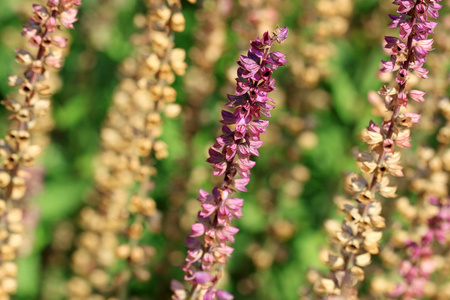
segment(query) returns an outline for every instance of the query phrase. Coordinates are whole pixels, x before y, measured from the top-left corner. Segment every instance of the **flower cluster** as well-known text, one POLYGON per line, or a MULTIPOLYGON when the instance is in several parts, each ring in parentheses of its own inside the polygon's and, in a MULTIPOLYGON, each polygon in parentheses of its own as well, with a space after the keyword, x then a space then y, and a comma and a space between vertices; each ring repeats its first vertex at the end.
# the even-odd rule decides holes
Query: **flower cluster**
POLYGON ((299 17, 298 21, 305 29, 303 30, 302 43, 297 51, 301 54, 294 57, 292 63, 293 67, 292 72, 296 79, 296 85, 300 88, 306 90, 314 88, 318 85, 320 81, 327 77, 330 73, 329 61, 336 51, 335 46, 332 41, 341 37, 347 32, 353 12, 354 4, 352 0, 336 0, 334 1, 321 0, 314 2, 314 8, 307 12, 308 16, 303 15, 299 17))
POLYGON ((390 116, 382 122, 380 127, 372 121, 362 135, 363 141, 368 144, 370 153, 358 152, 357 161, 361 171, 365 176, 354 174, 348 177, 346 181, 346 189, 356 200, 357 204, 347 203, 342 206, 347 215, 340 230, 336 230, 335 241, 338 248, 338 253, 331 253, 324 259, 332 269, 330 278, 320 280, 316 286, 316 292, 331 295, 340 295, 350 299, 357 298, 356 283, 364 279, 364 271, 360 268, 370 264, 370 256, 379 252, 379 242, 383 234, 378 230, 385 227, 384 218, 380 216, 381 205, 375 198, 376 191, 384 197, 395 197, 396 186, 389 186, 388 174, 398 177, 404 176, 400 162, 400 153, 396 151, 396 147, 407 148, 411 146, 410 139, 410 128, 419 122, 420 115, 412 113, 401 113, 400 109, 408 104, 409 99, 423 103, 425 91, 413 90, 407 91, 406 86, 412 74, 425 79, 429 71, 422 67, 426 60, 426 56, 431 49, 433 39, 428 39, 428 34, 433 33, 436 23, 428 20, 429 16, 434 18, 438 17, 438 11, 442 6, 435 1, 424 1, 420 0, 399 1, 395 0, 394 4, 399 6, 397 12, 401 15, 390 15, 390 28, 399 28, 400 34, 400 39, 395 37, 386 37, 386 47, 391 53, 390 61, 382 61, 381 72, 390 72, 397 71, 396 80, 397 88, 383 85, 378 94, 384 96, 386 110, 392 112, 390 116))
POLYGON ((241 211, 243 203, 243 199, 229 197, 235 190, 246 191, 246 186, 250 180, 250 170, 256 163, 250 160, 250 155, 259 156, 258 149, 262 144, 260 134, 265 132, 268 122, 260 119, 261 114, 270 117, 270 110, 274 108, 273 101, 267 94, 275 89, 272 74, 274 70, 286 63, 285 55, 277 51, 270 52, 271 47, 275 41, 281 43, 287 38, 288 28, 277 28, 272 37, 266 32, 263 37, 250 42, 251 48, 248 52, 247 56, 241 55, 238 66, 235 95, 228 95, 229 102, 226 106, 234 108, 234 113, 222 110, 222 134, 217 141, 209 151, 210 157, 206 160, 213 165, 214 175, 225 176, 220 186, 216 186, 211 194, 201 190, 199 200, 203 209, 198 213, 198 221, 192 225, 190 236, 186 240, 188 254, 182 268, 185 273, 184 280, 190 284, 188 288, 176 280, 172 280, 173 299, 181 300, 190 299, 233 299, 232 295, 223 290, 218 290, 214 287, 221 277, 223 268, 234 249, 226 243, 234 241, 234 235, 240 230, 230 225, 233 217, 238 218, 242 217, 241 211), (242 178, 236 180, 235 176, 239 174, 242 178), (202 236, 201 240, 195 239, 202 236))
POLYGON ((14 261, 23 242, 23 235, 25 230, 24 219, 25 215, 21 201, 25 196, 27 189, 27 183, 33 172, 28 168, 34 165, 35 159, 41 152, 41 148, 35 140, 33 131, 42 126, 40 122, 43 116, 47 115, 51 105, 49 98, 52 89, 48 83, 51 69, 61 69, 63 61, 62 49, 67 47, 67 39, 57 34, 57 30, 63 27, 72 28, 78 12, 77 6, 81 5, 81 0, 50 0, 44 5, 33 5, 33 16, 28 20, 28 25, 23 27, 22 36, 27 37, 30 48, 35 50, 36 54, 24 49, 16 49, 16 61, 26 68, 22 76, 9 76, 9 85, 18 87, 18 94, 14 97, 8 97, 1 102, 10 113, 11 127, 5 138, 0 140, 0 156, 2 160, 2 167, 0 171, 0 224, 0 267, 6 276, 2 278, 0 293, 1 298, 7 298, 16 291, 17 285, 16 277, 17 273, 17 266, 14 261))
POLYGON ((450 203, 443 204, 438 198, 430 197, 430 203, 438 208, 437 214, 428 220, 428 230, 424 235, 419 243, 410 240, 406 240, 405 247, 408 253, 408 259, 403 261, 400 265, 400 272, 405 281, 397 286, 390 296, 395 297, 402 297, 402 299, 414 299, 424 297, 424 286, 435 269, 435 264, 432 258, 433 252, 433 242, 435 241, 442 245, 445 245, 450 233, 450 203))
MULTIPOLYGON (((408 189, 420 197, 413 202, 406 197, 401 197, 395 201, 395 212, 402 216, 401 221, 393 219, 390 226, 393 230, 389 241, 384 245, 380 255, 384 267, 395 270, 400 269, 404 275, 416 282, 403 293, 402 297, 407 298, 409 293, 423 292, 425 297, 432 298, 448 298, 448 291, 444 286, 449 270, 445 267, 450 259, 445 250, 449 240, 447 239, 445 244, 440 246, 435 244, 424 247, 421 251, 420 261, 411 258, 411 250, 421 246, 423 238, 431 228, 437 228, 442 227, 434 225, 436 216, 442 215, 439 206, 448 211, 445 207, 448 195, 448 188, 450 165, 450 150, 445 145, 446 141, 441 141, 438 134, 437 138, 441 143, 436 150, 425 146, 418 147, 415 156, 414 164, 410 170, 406 171, 408 184, 408 189), (429 280, 428 275, 424 277, 431 269, 429 267, 432 262, 434 271, 437 275, 434 280, 429 280), (407 256, 410 261, 405 261, 405 245, 407 245, 407 256), (422 264, 425 269, 414 275, 415 272, 422 268, 422 264), (435 199, 441 199, 439 203, 435 199), (421 276, 415 278, 416 274, 421 276)), ((371 281, 371 294, 376 298, 397 293, 409 284, 405 283, 397 287, 394 280, 385 274, 380 274, 371 281)), ((448 100, 441 100, 439 104, 442 113, 448 121, 449 104, 448 100)), ((440 236, 444 235, 445 230, 438 230, 440 236)), ((392 275, 397 277, 399 273, 394 271, 392 275)), ((433 108, 434 112, 439 108, 433 108)))
POLYGON ((80 224, 84 231, 78 237, 77 248, 73 254, 73 270, 76 275, 68 283, 68 292, 73 299, 86 299, 90 297, 102 297, 106 295, 115 295, 124 299, 128 299, 129 282, 133 278, 145 283, 151 276, 147 266, 155 254, 155 248, 142 242, 142 238, 147 232, 159 230, 160 216, 157 209, 155 200, 148 195, 154 184, 151 179, 156 175, 156 169, 151 164, 168 156, 167 145, 159 139, 162 133, 163 114, 169 118, 177 116, 181 110, 180 105, 172 103, 176 100, 176 90, 170 86, 175 81, 175 75, 184 75, 186 66, 184 50, 174 48, 173 38, 175 33, 184 30, 185 21, 181 11, 181 1, 171 1, 171 6, 167 6, 164 0, 147 0, 148 12, 143 33, 133 39, 140 55, 126 60, 122 67, 123 77, 113 98, 113 103, 101 132, 101 149, 95 174, 95 191, 92 199, 93 205, 84 208, 81 213, 80 224))

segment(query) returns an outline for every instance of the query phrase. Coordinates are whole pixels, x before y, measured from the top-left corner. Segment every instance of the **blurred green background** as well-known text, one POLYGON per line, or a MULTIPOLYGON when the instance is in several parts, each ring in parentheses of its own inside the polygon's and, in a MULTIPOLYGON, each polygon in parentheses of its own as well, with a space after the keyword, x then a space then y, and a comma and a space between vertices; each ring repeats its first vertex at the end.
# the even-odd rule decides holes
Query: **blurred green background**
MULTIPOLYGON (((356 146, 362 146, 357 136, 373 117, 366 95, 371 90, 376 90, 382 85, 376 74, 380 60, 388 57, 382 50, 382 35, 387 32, 388 12, 394 13, 395 8, 386 0, 327 1, 339 6, 350 5, 351 11, 332 25, 322 25, 330 17, 318 8, 318 1, 229 1, 234 5, 224 17, 225 42, 211 71, 214 83, 202 102, 194 106, 190 101, 196 97, 188 92, 186 78, 177 78, 175 85, 183 111, 177 119, 165 121, 162 138, 168 145, 169 157, 157 164, 156 188, 151 194, 163 215, 162 230, 146 236, 147 242, 156 248, 157 254, 151 266, 152 278, 148 284, 132 283, 130 294, 147 299, 169 299, 169 283, 172 278, 182 279, 182 272, 178 267, 184 260, 183 240, 200 206, 195 200, 199 188, 212 189, 210 168, 206 162, 207 150, 213 143, 220 129, 218 121, 220 110, 226 103, 226 93, 234 93, 233 83, 228 79, 240 54, 244 54, 249 39, 262 34, 256 30, 263 27, 266 20, 272 25, 289 26, 290 40, 275 49, 287 53, 288 66, 275 71, 278 90, 273 96, 278 105, 274 111, 269 130, 252 174, 252 179, 245 194, 244 217, 236 223, 241 230, 236 237, 235 249, 223 286, 235 295, 235 299, 288 300, 297 299, 311 287, 304 277, 310 267, 326 270, 319 260, 319 250, 328 244, 322 223, 326 218, 340 218, 332 197, 342 192, 342 174, 356 169, 351 150, 356 146), (249 10, 255 7, 277 12, 279 16, 271 18, 266 14, 249 17, 249 10), (324 47, 333 51, 318 63, 312 56, 324 47), (190 119, 193 110, 199 110, 200 121, 190 119), (340 33, 327 26, 344 26, 340 33), (260 27, 249 21, 259 17, 260 27), (303 82, 308 74, 312 74, 308 85, 303 82), (320 30, 331 31, 321 37, 320 30)), ((62 226, 75 227, 78 213, 88 198, 93 187, 93 159, 99 149, 99 133, 119 77, 119 64, 134 52, 129 37, 138 31, 133 22, 136 15, 145 13, 145 5, 139 0, 115 1, 83 0, 79 21, 71 32, 70 53, 60 74, 63 86, 53 97, 55 128, 51 134, 51 143, 46 150, 41 162, 45 169, 44 188, 34 200, 39 221, 35 229, 34 244, 20 260, 19 290, 14 299, 63 299, 63 284, 70 276, 70 250, 56 254, 53 245, 55 231, 62 226)), ((14 49, 25 43, 19 32, 31 10, 29 0, 3 0, 0 6, 0 99, 13 91, 6 83, 7 75, 20 72, 13 59, 14 49)), ((204 1, 198 4, 183 3, 187 30, 176 35, 175 44, 189 53, 196 45, 203 21, 199 16, 204 1)), ((412 139, 415 145, 427 141, 436 128, 432 127, 412 139)), ((2 108, 1 133, 7 129, 6 114, 2 108)), ((187 64, 194 65, 193 55, 188 55, 187 64)))

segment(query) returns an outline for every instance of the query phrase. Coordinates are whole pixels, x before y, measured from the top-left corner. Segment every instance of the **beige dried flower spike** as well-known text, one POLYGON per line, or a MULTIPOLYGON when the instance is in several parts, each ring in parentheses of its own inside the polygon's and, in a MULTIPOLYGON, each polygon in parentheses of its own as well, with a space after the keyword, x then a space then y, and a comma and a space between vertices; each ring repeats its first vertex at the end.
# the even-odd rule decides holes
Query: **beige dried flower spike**
POLYGON ((83 230, 78 239, 77 248, 73 255, 73 270, 76 275, 68 283, 68 291, 71 299, 85 299, 91 297, 102 297, 114 295, 117 299, 129 299, 129 281, 134 278, 142 283, 152 278, 148 266, 156 251, 152 246, 141 243, 142 237, 152 231, 160 230, 160 215, 157 210, 156 203, 148 194, 155 184, 151 179, 157 172, 153 165, 154 160, 161 160, 168 156, 168 147, 160 138, 162 132, 163 114, 167 117, 176 117, 181 109, 179 105, 173 103, 176 99, 176 91, 170 85, 175 81, 175 75, 184 75, 186 66, 184 50, 174 48, 174 32, 182 31, 185 27, 184 18, 180 11, 181 7, 180 1, 147 0, 148 11, 143 34, 133 38, 139 56, 130 58, 124 62, 121 70, 124 77, 121 81, 113 97, 113 104, 108 113, 107 119, 101 131, 101 142, 102 146, 95 171, 95 193, 92 199, 92 206, 86 207, 81 212, 80 224, 83 230))
POLYGON ((22 76, 9 76, 8 85, 17 87, 18 95, 4 99, 1 103, 10 113, 11 126, 4 139, 0 139, 0 157, 2 161, 0 172, 0 269, 4 271, 0 289, 0 298, 9 299, 10 295, 15 293, 17 288, 17 266, 15 262, 18 252, 23 243, 25 227, 23 220, 24 214, 21 203, 26 191, 26 180, 32 180, 31 173, 26 167, 34 166, 34 161, 40 155, 41 147, 36 143, 36 138, 33 134, 37 128, 42 127, 41 121, 50 109, 50 87, 48 83, 51 69, 58 69, 62 67, 63 58, 60 49, 67 47, 67 40, 63 37, 58 35, 58 30, 63 27, 72 28, 78 11, 77 6, 81 5, 81 0, 73 0, 65 1, 64 5, 57 0, 49 0, 46 5, 33 4, 33 15, 28 22, 28 26, 24 26, 22 35, 28 39, 28 43, 31 47, 30 51, 20 49, 16 49, 16 61, 25 68, 22 76))

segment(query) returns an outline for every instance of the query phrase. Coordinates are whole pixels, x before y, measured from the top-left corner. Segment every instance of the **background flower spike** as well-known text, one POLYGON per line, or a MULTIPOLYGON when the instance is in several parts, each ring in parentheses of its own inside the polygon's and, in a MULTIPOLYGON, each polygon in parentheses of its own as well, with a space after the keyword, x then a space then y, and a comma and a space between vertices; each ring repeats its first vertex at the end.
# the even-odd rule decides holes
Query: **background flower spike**
POLYGON ((350 202, 342 206, 346 216, 340 229, 335 230, 333 238, 334 250, 325 252, 322 259, 332 268, 328 278, 321 278, 315 282, 315 292, 320 295, 337 296, 347 299, 357 299, 357 283, 363 281, 365 277, 362 268, 370 264, 370 255, 375 255, 379 253, 379 244, 382 237, 381 229, 386 226, 384 218, 380 216, 381 210, 381 203, 376 197, 377 193, 388 198, 396 197, 396 186, 389 185, 388 175, 399 177, 403 176, 400 154, 396 148, 411 148, 410 128, 419 122, 420 115, 401 112, 408 104, 410 99, 420 102, 424 101, 424 92, 416 90, 408 90, 407 84, 413 75, 426 80, 428 70, 423 68, 428 52, 432 50, 433 39, 428 39, 428 34, 432 33, 437 23, 428 20, 429 17, 437 18, 440 7, 439 0, 428 1, 419 0, 415 1, 394 1, 393 4, 399 6, 397 11, 400 15, 389 15, 391 20, 389 28, 398 28, 400 38, 394 37, 385 37, 386 43, 385 47, 390 53, 390 59, 382 62, 381 72, 395 72, 396 87, 382 86, 378 93, 385 98, 385 107, 390 113, 379 126, 372 121, 362 134, 362 140, 368 145, 369 153, 359 152, 357 156, 357 161, 363 175, 350 174, 346 179, 346 189, 357 202, 350 202))

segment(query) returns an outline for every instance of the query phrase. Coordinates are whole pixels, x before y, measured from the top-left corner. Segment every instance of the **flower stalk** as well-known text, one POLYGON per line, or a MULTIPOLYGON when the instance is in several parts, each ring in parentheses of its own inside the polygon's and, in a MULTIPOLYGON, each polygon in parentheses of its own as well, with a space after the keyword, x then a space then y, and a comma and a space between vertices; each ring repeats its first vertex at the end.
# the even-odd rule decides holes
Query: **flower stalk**
POLYGON ((153 179, 157 172, 153 165, 156 160, 162 160, 168 156, 167 146, 160 138, 162 134, 163 115, 169 118, 177 117, 181 110, 180 105, 172 103, 176 100, 177 92, 170 86, 175 80, 175 75, 184 75, 186 66, 184 49, 174 48, 174 33, 184 31, 185 20, 182 14, 180 1, 147 0, 148 12, 143 33, 134 38, 139 54, 128 59, 123 63, 122 70, 123 77, 114 95, 113 103, 101 132, 101 148, 95 175, 95 193, 91 200, 93 205, 82 209, 80 224, 83 230, 78 239, 78 246, 73 255, 73 270, 76 275, 68 283, 68 291, 71 297, 84 299, 93 296, 100 295, 104 296, 113 295, 119 299, 130 299, 130 283, 133 278, 143 283, 151 279, 149 264, 155 253, 155 248, 144 243, 142 239, 147 233, 160 230, 160 215, 157 209, 155 200, 148 195, 154 185, 153 179))
POLYGON ((397 11, 400 15, 390 15, 391 21, 388 28, 398 28, 400 38, 387 36, 385 48, 391 52, 390 61, 382 61, 381 72, 396 72, 396 87, 382 86, 378 93, 384 97, 386 109, 391 112, 390 117, 384 120, 380 126, 371 121, 362 136, 363 141, 367 143, 371 153, 359 152, 356 159, 364 176, 353 174, 346 178, 346 189, 356 200, 356 204, 351 202, 343 204, 342 208, 347 215, 340 229, 336 230, 334 241, 336 245, 336 253, 329 253, 324 259, 331 268, 330 278, 318 281, 315 288, 316 292, 331 297, 343 297, 347 299, 356 299, 357 295, 356 284, 364 279, 364 272, 361 268, 370 264, 371 256, 379 253, 379 242, 382 236, 380 229, 385 228, 385 219, 380 216, 381 204, 375 197, 376 193, 388 198, 395 197, 396 186, 389 186, 388 174, 398 177, 404 176, 400 162, 400 153, 396 151, 396 147, 405 148, 411 147, 410 138, 410 128, 419 121, 421 115, 407 112, 402 113, 401 109, 407 106, 410 99, 420 102, 424 101, 425 92, 417 90, 407 90, 407 83, 413 74, 423 79, 427 78, 428 69, 423 68, 427 55, 432 49, 433 39, 428 39, 428 34, 432 34, 437 22, 428 21, 429 17, 438 18, 438 10, 442 7, 437 0, 426 1, 422 0, 414 0, 403 1, 395 0, 394 4, 399 6, 397 11))
POLYGON ((16 49, 16 61, 26 68, 22 76, 9 76, 8 85, 18 87, 18 95, 11 97, 6 97, 1 103, 10 113, 11 126, 5 138, 0 140, 0 156, 2 160, 2 167, 0 171, 0 268, 6 272, 6 277, 2 278, 2 287, 0 291, 0 296, 9 299, 9 295, 14 294, 17 288, 17 265, 15 261, 18 252, 24 241, 25 224, 23 224, 24 212, 21 201, 25 196, 27 189, 26 182, 31 180, 32 172, 26 168, 33 166, 36 158, 40 155, 41 149, 32 131, 39 127, 43 116, 47 115, 51 108, 50 95, 50 86, 48 85, 51 69, 61 69, 64 58, 61 50, 67 47, 67 39, 57 34, 64 27, 72 29, 78 12, 77 7, 81 5, 81 0, 50 0, 44 5, 33 4, 33 16, 28 20, 28 25, 23 27, 22 36, 28 39, 29 46, 36 51, 21 49, 16 49))
POLYGON ((247 56, 241 55, 238 66, 235 95, 228 95, 229 101, 227 107, 234 108, 234 113, 222 110, 222 135, 216 139, 216 143, 209 150, 209 157, 206 161, 213 165, 213 175, 223 177, 222 183, 216 186, 211 194, 201 189, 199 200, 202 208, 199 212, 197 222, 193 225, 186 242, 188 254, 182 268, 185 273, 184 279, 188 284, 187 288, 180 282, 173 280, 171 285, 174 292, 172 299, 182 300, 191 299, 219 300, 233 299, 232 294, 220 289, 216 289, 216 285, 222 276, 224 267, 232 253, 234 249, 226 243, 235 241, 234 236, 240 229, 231 226, 232 219, 242 217, 243 198, 228 198, 236 190, 247 191, 246 186, 250 180, 250 170, 256 163, 250 160, 250 155, 259 156, 258 149, 262 144, 260 134, 265 132, 269 122, 260 118, 262 114, 270 118, 270 110, 274 108, 273 101, 267 94, 275 89, 272 74, 275 69, 286 64, 285 55, 277 51, 269 52, 275 40, 280 43, 287 39, 288 28, 276 28, 272 36, 267 32, 260 38, 250 42, 251 46, 247 56))

